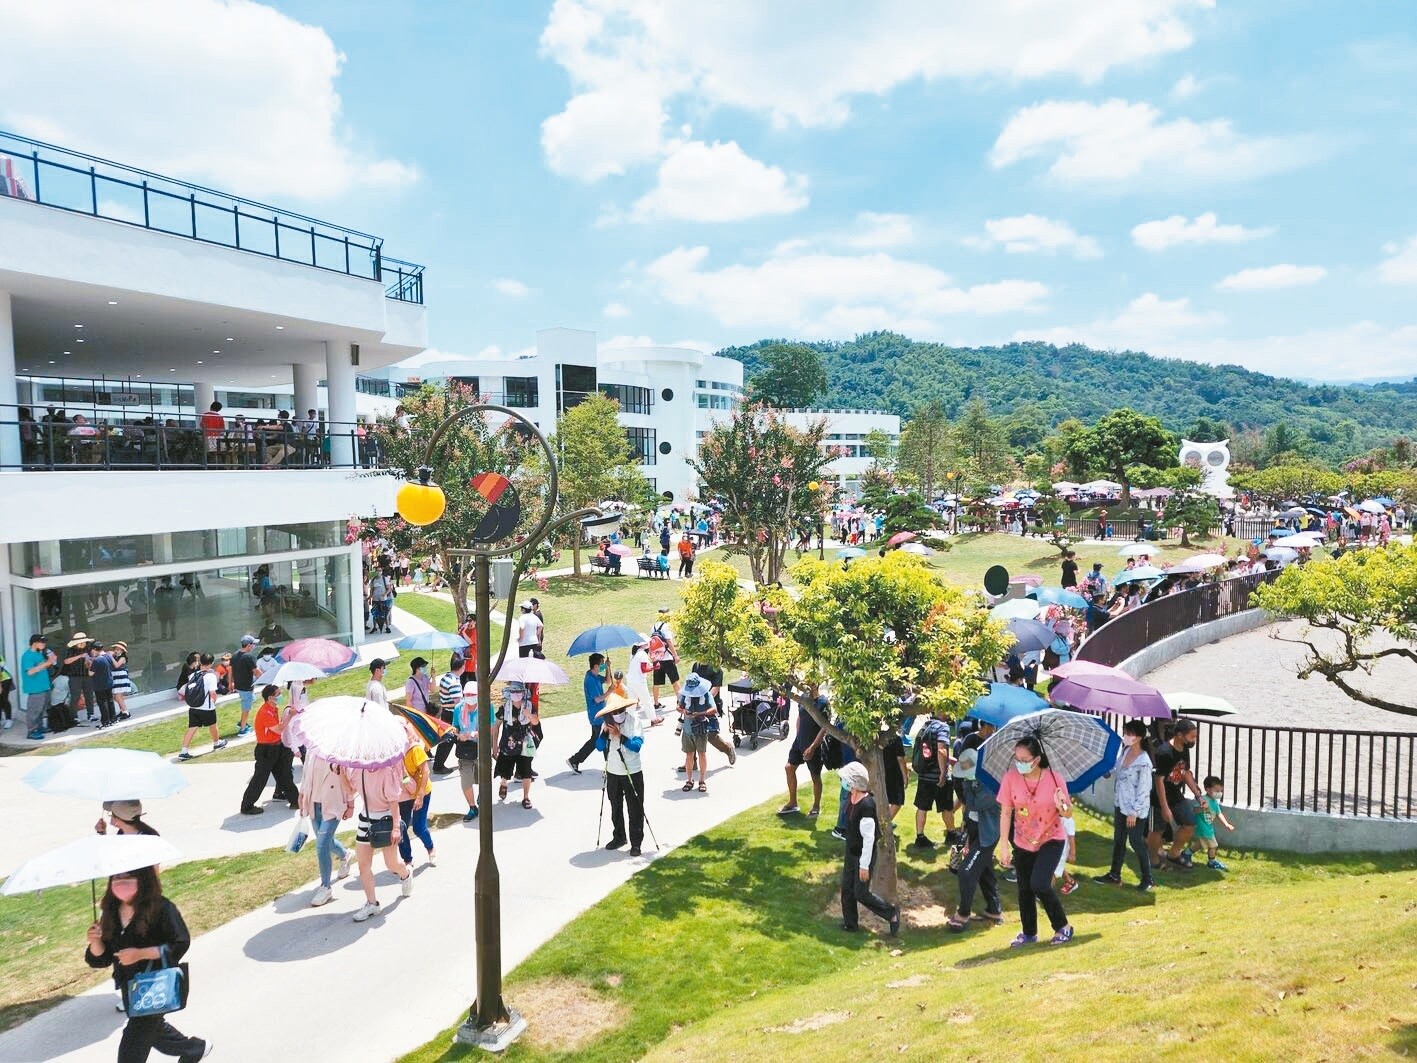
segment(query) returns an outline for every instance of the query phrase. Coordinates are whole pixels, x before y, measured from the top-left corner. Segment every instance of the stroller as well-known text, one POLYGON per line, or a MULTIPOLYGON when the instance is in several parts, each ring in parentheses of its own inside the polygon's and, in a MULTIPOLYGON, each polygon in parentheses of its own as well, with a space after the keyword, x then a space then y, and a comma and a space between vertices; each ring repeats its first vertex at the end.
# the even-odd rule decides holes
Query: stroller
POLYGON ((788 698, 772 688, 761 689, 750 679, 745 677, 728 684, 729 702, 731 707, 733 744, 738 748, 743 738, 747 738, 751 749, 756 749, 761 738, 787 737, 790 731, 788 698))

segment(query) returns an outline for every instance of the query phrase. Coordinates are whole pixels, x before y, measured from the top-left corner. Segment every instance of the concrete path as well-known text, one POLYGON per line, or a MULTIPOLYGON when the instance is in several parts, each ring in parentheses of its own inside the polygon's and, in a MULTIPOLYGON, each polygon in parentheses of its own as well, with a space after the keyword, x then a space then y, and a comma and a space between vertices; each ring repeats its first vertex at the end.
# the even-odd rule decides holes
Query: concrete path
MULTIPOLYGON (((363 900, 354 876, 338 885, 335 902, 319 909, 307 907, 311 886, 237 919, 196 940, 188 956, 194 980, 190 1004, 173 1022, 181 1031, 216 1041, 221 1059, 240 1061, 277 1059, 317 1034, 320 1057, 373 1062, 396 1059, 459 1018, 473 1000, 475 979, 472 902, 477 845, 476 824, 458 824, 434 833, 440 865, 431 868, 415 840, 415 894, 403 900, 391 873, 377 876, 384 914, 360 925, 349 918, 363 900), (372 972, 384 986, 405 984, 409 970, 420 971, 418 992, 399 992, 395 1014, 364 1022, 372 972), (317 1020, 322 1001, 336 1009, 338 1022, 317 1020)), ((586 720, 579 714, 547 720, 530 812, 512 800, 494 810, 501 878, 503 962, 508 971, 567 923, 655 858, 648 834, 641 860, 595 848, 602 772, 592 767, 575 777, 563 763, 587 736, 586 720)), ((782 791, 786 743, 774 740, 742 753, 735 768, 711 749, 709 794, 683 793, 675 767, 683 761, 672 721, 650 731, 644 749, 648 816, 663 851, 782 791)), ((104 984, 0 1036, 0 1061, 111 1061, 115 1056, 123 1017, 114 1011, 112 985, 104 984)), ((192 814, 155 803, 152 817, 167 838, 191 856, 221 833, 239 795, 239 781, 215 765, 191 771, 194 785, 179 798, 192 814)), ((260 823, 238 832, 246 848, 283 843, 290 821, 272 806, 260 823)), ((434 783, 434 812, 465 812, 455 774, 434 783)), ((89 828, 96 810, 79 808, 68 817, 75 831, 89 828)), ((315 877, 313 851, 289 858, 307 861, 315 877)), ((555 1021, 555 1016, 529 1016, 531 1022, 555 1021)), ((609 838, 608 813, 601 841, 609 838)))

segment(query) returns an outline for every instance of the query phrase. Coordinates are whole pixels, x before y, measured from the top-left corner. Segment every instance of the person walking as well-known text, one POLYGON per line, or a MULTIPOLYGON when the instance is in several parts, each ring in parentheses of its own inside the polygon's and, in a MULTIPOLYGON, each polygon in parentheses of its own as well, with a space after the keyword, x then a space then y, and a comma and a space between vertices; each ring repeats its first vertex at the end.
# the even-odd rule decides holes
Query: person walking
POLYGON ((245 815, 260 815, 265 811, 260 802, 261 794, 273 773, 276 780, 276 797, 289 799, 292 809, 301 805, 291 771, 291 764, 282 756, 283 746, 278 701, 279 687, 269 683, 262 690, 262 704, 257 708, 254 728, 256 740, 253 771, 242 797, 240 812, 245 815))
POLYGON ((722 694, 724 675, 723 670, 709 663, 696 661, 691 667, 691 679, 695 676, 699 677, 709 686, 709 693, 716 710, 715 716, 709 719, 706 733, 708 744, 727 756, 730 766, 736 765, 737 754, 735 748, 721 737, 721 722, 725 714, 725 709, 722 694))
POLYGON ((963 931, 971 920, 1001 926, 1003 919, 999 887, 993 869, 995 848, 1000 838, 1000 807, 993 793, 976 778, 978 752, 976 748, 963 748, 950 774, 960 792, 966 813, 965 824, 967 839, 964 858, 958 870, 959 906, 946 925, 947 929, 956 932, 963 931), (977 914, 971 912, 976 888, 983 894, 984 912, 977 914))
MULTIPOLYGON (((147 867, 111 876, 100 905, 100 918, 88 927, 85 963, 95 969, 113 968, 115 980, 121 987, 152 964, 175 967, 188 952, 192 939, 178 908, 163 896, 157 868, 147 867)), ((163 1054, 177 1057, 183 1063, 195 1063, 211 1054, 214 1042, 181 1034, 161 1015, 130 1017, 122 1033, 118 1051, 118 1063, 144 1063, 154 1049, 163 1054)))
POLYGON ((677 547, 680 560, 678 574, 680 579, 692 579, 695 550, 692 539, 687 533, 681 536, 677 547))
POLYGON ((112 681, 112 694, 116 712, 115 721, 125 721, 131 718, 125 699, 136 691, 129 670, 129 658, 126 643, 120 641, 112 644, 109 648, 109 653, 113 660, 112 681))
POLYGON ((540 723, 536 707, 529 693, 521 683, 508 683, 504 691, 504 701, 499 713, 501 724, 494 775, 500 780, 498 796, 503 802, 507 798, 510 780, 514 777, 522 784, 522 807, 529 812, 533 808, 530 798, 530 789, 534 778, 533 759, 542 738, 540 723))
POLYGON ((628 696, 612 695, 600 713, 606 746, 606 793, 611 804, 612 837, 604 848, 614 851, 629 843, 629 856, 641 856, 644 830, 644 779, 640 753, 643 742, 643 728, 636 712, 637 702, 628 696), (628 806, 628 826, 625 814, 628 806))
POLYGON ((379 705, 388 708, 388 693, 383 683, 383 679, 387 666, 387 662, 381 658, 374 658, 369 663, 370 680, 366 686, 365 700, 379 705))
POLYGON ((1192 720, 1183 718, 1175 724, 1170 739, 1161 745, 1153 757, 1154 790, 1152 830, 1147 839, 1153 868, 1172 867, 1189 870, 1192 862, 1184 850, 1195 829, 1195 806, 1184 796, 1187 788, 1198 799, 1203 799, 1203 793, 1191 771, 1190 752, 1198 740, 1198 725, 1192 720), (1163 845, 1167 840, 1172 843, 1164 856, 1166 863, 1162 865, 1163 845))
MULTIPOLYGON (((819 815, 823 790, 822 777, 823 760, 821 750, 824 732, 814 716, 804 707, 799 705, 797 712, 797 728, 793 743, 789 750, 785 770, 787 785, 787 803, 778 810, 778 815, 791 815, 799 812, 797 767, 805 765, 808 770, 814 798, 807 815, 814 818, 819 815)), ((827 700, 823 697, 818 697, 816 707, 821 711, 826 712, 827 700)))
POLYGON ((236 736, 241 737, 251 732, 249 720, 253 706, 257 663, 253 650, 257 640, 254 635, 247 634, 241 638, 238 651, 232 655, 230 663, 230 678, 241 707, 241 713, 236 736))
POLYGON ((668 619, 670 610, 666 605, 658 609, 659 618, 652 628, 647 648, 654 667, 652 675, 652 696, 657 711, 661 710, 660 689, 666 682, 671 684, 673 693, 677 700, 680 690, 680 678, 677 666, 678 654, 668 619))
POLYGON ((437 867, 435 846, 428 825, 431 796, 431 780, 430 763, 426 748, 411 724, 406 721, 404 725, 410 745, 404 755, 404 796, 400 802, 400 817, 406 826, 399 840, 399 851, 402 861, 412 868, 412 836, 416 835, 427 853, 427 865, 437 867))
POLYGON ((598 717, 606 702, 607 694, 608 662, 603 654, 593 653, 589 656, 587 671, 583 678, 583 690, 586 712, 591 728, 591 736, 566 762, 574 774, 581 775, 581 765, 596 749, 601 727, 598 717))
POLYGON ((208 728, 214 751, 224 748, 228 743, 219 737, 216 706, 218 681, 214 668, 215 659, 211 653, 200 654, 198 670, 190 675, 183 689, 183 697, 188 707, 188 727, 183 738, 178 760, 191 760, 190 745, 198 729, 204 726, 208 728))
POLYGON ((431 682, 426 672, 429 662, 420 656, 409 662, 410 674, 405 683, 404 689, 405 705, 438 719, 439 709, 432 700, 431 682))
POLYGON ((870 791, 867 770, 860 762, 852 762, 839 769, 840 779, 849 792, 845 832, 846 840, 840 890, 842 929, 851 932, 858 930, 858 905, 864 906, 888 924, 890 937, 899 934, 900 910, 871 891, 870 882, 875 862, 879 829, 876 806, 870 791))
POLYGON ((520 615, 518 619, 517 640, 519 658, 543 657, 542 647, 543 643, 543 622, 534 610, 533 604, 528 601, 520 604, 520 615))
POLYGON ((932 809, 940 813, 945 829, 945 844, 953 844, 955 830, 954 821, 955 794, 948 775, 951 747, 950 728, 943 709, 939 709, 920 729, 914 740, 912 748, 912 767, 917 778, 917 783, 914 801, 916 829, 916 837, 910 846, 919 849, 933 849, 936 843, 925 834, 929 814, 932 809))
POLYGON ((1064 589, 1075 589, 1078 584, 1078 565, 1075 554, 1071 551, 1064 551, 1062 556, 1060 585, 1064 589))
POLYGON ((356 855, 365 902, 353 915, 353 922, 363 922, 383 912, 375 888, 373 857, 376 848, 382 851, 385 867, 401 880, 401 897, 410 897, 413 890, 413 872, 400 858, 397 843, 401 834, 400 803, 403 796, 403 762, 374 769, 355 768, 342 770, 340 775, 346 802, 352 804, 357 795, 361 803, 357 818, 356 855))
POLYGON ((694 771, 697 763, 699 779, 697 788, 700 793, 707 793, 707 750, 711 734, 716 738, 718 726, 717 707, 713 701, 709 684, 702 676, 695 673, 690 676, 679 693, 679 705, 681 717, 681 747, 685 755, 685 782, 682 790, 688 792, 694 789, 694 771))
POLYGON ((1139 883, 1137 888, 1144 893, 1153 890, 1152 868, 1147 840, 1147 829, 1150 816, 1154 769, 1146 725, 1140 720, 1128 720, 1124 726, 1122 736, 1123 749, 1113 770, 1114 795, 1112 859, 1109 872, 1093 879, 1099 883, 1121 885, 1121 873, 1128 842, 1138 859, 1139 883))
POLYGON ((477 797, 478 773, 478 706, 476 684, 470 684, 463 689, 453 712, 453 724, 456 736, 454 746, 458 767, 460 785, 469 809, 463 816, 463 822, 470 822, 479 816, 477 797))
POLYGON ((310 907, 320 907, 332 900, 332 886, 336 878, 342 880, 349 876, 352 854, 336 839, 336 832, 341 822, 353 817, 354 805, 343 783, 343 770, 318 754, 313 754, 304 763, 298 801, 301 815, 309 818, 313 827, 320 886, 311 894, 310 907), (338 872, 334 862, 338 858, 338 872))
MULTIPOLYGON (((449 669, 438 677, 436 688, 437 717, 450 724, 456 725, 455 713, 463 697, 464 686, 462 682, 463 658, 454 650, 450 657, 449 669)), ((437 776, 451 774, 455 769, 448 767, 447 762, 450 753, 455 752, 456 738, 438 743, 431 772, 437 776)))
POLYGON ((20 656, 20 689, 24 699, 25 720, 28 740, 38 741, 46 737, 47 717, 53 683, 51 670, 57 666, 58 660, 53 651, 49 649, 47 637, 40 633, 31 634, 27 649, 20 656))
POLYGON ((1028 735, 1015 745, 1013 770, 1006 772, 997 795, 1000 808, 1000 838, 1012 838, 1012 845, 1001 854, 1000 863, 1006 869, 1016 866, 1018 905, 1022 930, 1010 944, 1013 948, 1038 942, 1037 905, 1042 904, 1054 932, 1050 944, 1060 945, 1072 940, 1074 930, 1053 887, 1053 878, 1067 843, 1062 817, 1071 813, 1071 801, 1064 781, 1049 767, 1039 739, 1028 735))

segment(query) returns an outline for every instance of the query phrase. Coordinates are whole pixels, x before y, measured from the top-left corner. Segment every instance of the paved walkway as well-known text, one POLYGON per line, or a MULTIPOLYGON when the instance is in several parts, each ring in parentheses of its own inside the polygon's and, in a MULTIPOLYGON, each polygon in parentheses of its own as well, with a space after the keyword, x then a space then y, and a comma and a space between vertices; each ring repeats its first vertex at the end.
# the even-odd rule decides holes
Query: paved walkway
MULTIPOLYGON (((350 918, 363 899, 354 877, 338 885, 335 902, 316 910, 307 906, 314 883, 198 938, 189 953, 193 979, 192 1002, 174 1021, 182 1031, 215 1040, 222 1060, 273 1060, 318 1036, 320 1057, 371 1062, 396 1059, 455 1021, 473 1000, 475 981, 472 901, 477 842, 476 824, 459 824, 434 833, 440 866, 431 869, 415 841, 416 890, 411 898, 400 900, 393 876, 381 871, 378 888, 386 913, 361 925, 350 918), (357 1021, 370 989, 357 973, 372 971, 398 984, 408 971, 417 971, 418 992, 398 993, 397 1020, 357 1021), (338 1021, 320 1022, 321 992, 331 992, 338 1021)), ((510 970, 564 925, 654 859, 653 844, 647 835, 644 859, 595 849, 602 772, 592 767, 575 777, 563 763, 585 738, 586 720, 579 714, 547 720, 530 812, 510 801, 494 810, 501 876, 504 970, 510 970)), ((672 722, 651 730, 644 747, 648 817, 663 851, 780 792, 786 747, 782 741, 766 742, 729 768, 722 754, 710 750, 710 794, 683 793, 675 767, 682 759, 672 722)), ((241 765, 191 769, 193 785, 178 798, 154 804, 150 819, 188 856, 229 841, 235 851, 281 844, 289 830, 289 813, 271 808, 257 823, 231 815, 240 792, 241 765)), ((0 1036, 0 1061, 112 1061, 123 1017, 114 1011, 112 986, 106 983, 0 1036)), ((96 811, 77 801, 62 821, 46 823, 44 847, 90 828, 96 811)), ((434 783, 434 812, 465 812, 455 774, 434 783)), ((308 862, 314 879, 313 851, 290 858, 308 862)), ((26 835, 23 857, 40 839, 26 835)), ((554 1016, 531 1016, 531 1021, 555 1021, 554 1016)))

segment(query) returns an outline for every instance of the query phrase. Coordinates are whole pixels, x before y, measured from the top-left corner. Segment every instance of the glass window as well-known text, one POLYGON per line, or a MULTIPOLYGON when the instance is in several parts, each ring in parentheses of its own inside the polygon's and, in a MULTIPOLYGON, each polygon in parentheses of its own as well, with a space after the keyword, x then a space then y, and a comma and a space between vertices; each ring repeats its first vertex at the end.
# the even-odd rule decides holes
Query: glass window
POLYGON ((179 562, 336 547, 343 544, 344 527, 338 520, 263 527, 185 531, 152 535, 123 536, 92 539, 66 540, 55 543, 17 543, 10 546, 11 571, 17 575, 35 577, 117 569, 170 561, 179 562))
POLYGON ((631 448, 632 457, 636 457, 642 465, 650 466, 656 464, 656 448, 657 434, 655 429, 630 427, 625 429, 631 448))
POLYGON ((650 389, 636 386, 601 383, 598 388, 601 393, 617 401, 622 413, 647 415, 652 413, 653 401, 653 393, 650 389))
POLYGON ((508 377, 504 378, 505 404, 510 407, 519 408, 527 408, 539 406, 539 382, 537 377, 508 377))

